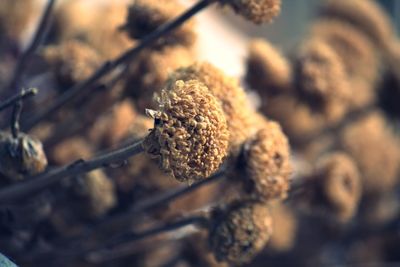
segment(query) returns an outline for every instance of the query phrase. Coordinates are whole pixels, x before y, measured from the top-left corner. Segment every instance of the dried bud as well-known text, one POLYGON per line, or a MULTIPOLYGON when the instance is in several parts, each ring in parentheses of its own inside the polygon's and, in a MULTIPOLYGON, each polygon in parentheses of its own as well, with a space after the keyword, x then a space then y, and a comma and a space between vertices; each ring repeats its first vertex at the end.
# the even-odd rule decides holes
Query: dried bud
POLYGON ((279 15, 281 8, 281 0, 219 0, 222 5, 227 5, 231 7, 235 12, 243 17, 248 20, 256 24, 269 23, 277 16, 279 15))
POLYGON ((24 177, 34 175, 43 172, 47 166, 47 159, 40 141, 26 134, 20 133, 15 140, 9 133, 0 132, 0 173, 10 180, 15 181, 23 179, 24 177))
POLYGON ((334 153, 326 156, 319 161, 317 169, 314 175, 317 180, 318 186, 316 190, 321 190, 315 193, 321 197, 316 201, 318 205, 322 205, 326 209, 340 221, 345 222, 349 220, 354 214, 358 206, 361 195, 361 179, 355 162, 347 154, 341 153, 334 153))
POLYGON ((247 67, 246 80, 253 89, 254 89, 262 96, 279 93, 289 88, 291 80, 291 67, 288 61, 273 45, 262 39, 255 39, 250 44, 249 49, 249 53, 247 61, 247 67))
POLYGON ((324 3, 319 12, 322 17, 332 18, 344 21, 353 25, 369 37, 373 43, 380 45, 384 45, 393 38, 395 31, 386 12, 382 9, 376 1, 370 0, 329 0, 324 3))
POLYGON ((342 118, 345 113, 347 106, 352 95, 342 60, 336 53, 328 43, 317 39, 312 39, 303 45, 297 55, 295 66, 295 81, 299 91, 300 95, 304 101, 308 102, 311 108, 324 114, 326 118, 330 121, 336 122, 342 118))
POLYGON ((101 65, 101 59, 93 48, 83 42, 76 40, 69 40, 59 45, 55 45, 46 47, 43 52, 43 56, 45 60, 55 72, 57 78, 61 85, 68 87, 86 79, 101 65))
POLYGON ((259 203, 249 202, 232 202, 226 209, 216 212, 212 222, 209 234, 209 241, 210 247, 215 256, 218 261, 226 261, 238 265, 250 262, 264 247, 272 234, 272 222, 268 207, 259 203))
POLYGON ((178 80, 188 81, 193 79, 201 82, 206 85, 212 94, 221 102, 223 110, 224 111, 230 135, 229 144, 229 148, 230 154, 238 154, 243 143, 248 137, 250 135, 254 134, 257 129, 256 125, 254 125, 254 118, 255 114, 248 102, 246 94, 243 89, 239 87, 239 82, 235 79, 229 77, 212 65, 207 63, 196 63, 188 67, 181 68, 172 73, 170 78, 169 83, 173 83, 178 80))
POLYGON ((86 174, 82 177, 78 177, 77 181, 74 181, 73 188, 75 196, 74 202, 77 206, 77 208, 81 211, 82 215, 92 217, 96 217, 104 215, 108 210, 115 206, 117 200, 116 195, 115 188, 113 182, 105 175, 103 171, 99 170, 95 170, 86 174))
MULTIPOLYGON (((152 32, 167 22, 177 17, 183 13, 185 9, 185 7, 179 4, 179 2, 175 0, 136 0, 129 7, 126 25, 124 26, 131 38, 140 39, 152 32)), ((194 24, 192 20, 184 24, 180 27, 158 41, 156 46, 176 45, 191 46, 194 44, 196 37, 194 30, 194 24)))
POLYGON ((378 112, 373 112, 349 125, 343 130, 340 136, 340 144, 342 149, 352 156, 357 164, 361 174, 363 189, 366 193, 383 192, 387 190, 391 190, 396 183, 399 168, 400 154, 398 139, 389 127, 383 115, 378 112))
POLYGON ((145 140, 144 145, 146 151, 150 154, 160 159, 160 164, 162 169, 171 174, 178 180, 192 182, 207 177, 217 170, 227 153, 229 133, 227 127, 226 120, 219 101, 209 92, 208 88, 201 83, 195 80, 185 82, 180 80, 162 90, 161 95, 158 100, 159 104, 159 111, 147 110, 148 115, 155 119, 155 126, 145 140))
POLYGON ((273 121, 265 122, 265 126, 261 129, 251 138, 244 144, 244 155, 243 159, 246 166, 246 172, 244 176, 240 178, 244 184, 244 190, 253 200, 264 202, 277 198, 282 199, 286 197, 290 182, 290 177, 292 170, 290 159, 290 150, 288 141, 279 124, 273 121))

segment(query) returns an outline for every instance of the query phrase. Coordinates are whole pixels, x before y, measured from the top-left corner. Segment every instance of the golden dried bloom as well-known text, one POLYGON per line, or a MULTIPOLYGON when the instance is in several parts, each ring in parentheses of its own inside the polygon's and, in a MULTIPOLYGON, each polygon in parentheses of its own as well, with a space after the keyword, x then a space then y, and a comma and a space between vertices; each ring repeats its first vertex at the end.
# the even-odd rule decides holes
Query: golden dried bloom
POLYGON ((281 8, 281 0, 219 0, 222 5, 227 5, 232 8, 235 12, 243 17, 248 20, 256 24, 268 23, 272 22, 273 19, 280 14, 281 8))
POLYGON ((227 154, 229 134, 227 127, 226 120, 219 101, 211 94, 206 86, 198 81, 194 80, 186 82, 179 80, 163 89, 158 100, 159 104, 159 111, 147 110, 148 115, 155 119, 155 123, 154 127, 144 142, 144 147, 147 153, 159 159, 160 163, 162 169, 171 174, 179 181, 186 181, 190 183, 200 179, 206 178, 218 169, 223 160, 227 154))
MULTIPOLYGON (((185 11, 185 7, 175 0, 136 0, 129 6, 127 19, 124 27, 127 31, 131 38, 140 39, 152 32, 162 25, 181 15, 185 11)), ((174 31, 166 36, 159 39, 157 42, 156 46, 180 45, 187 46, 192 46, 196 39, 196 35, 194 31, 194 21, 190 20, 174 31)))
POLYGON ((321 17, 335 18, 344 21, 353 25, 369 37, 375 43, 379 45, 384 45, 393 38, 395 32, 388 16, 375 0, 328 0, 321 7, 319 12, 321 17))
POLYGON ((226 261, 230 263, 238 265, 250 262, 264 247, 272 234, 272 220, 270 215, 269 208, 265 205, 253 202, 246 202, 241 201, 232 203, 225 209, 215 213, 209 232, 209 242, 211 250, 218 261, 226 261))
POLYGON ((42 53, 45 60, 55 73, 57 79, 61 85, 68 87, 74 84, 82 81, 88 78, 101 64, 101 59, 94 49, 87 44, 80 41, 71 39, 71 40, 66 41, 59 45, 54 45, 46 47, 42 53))
POLYGON ((262 39, 253 39, 249 46, 249 54, 247 60, 247 65, 246 80, 252 88, 256 90, 261 96, 263 96, 284 91, 289 88, 291 81, 291 66, 287 59, 270 43, 262 39))
POLYGON ((103 215, 109 210, 116 205, 116 201, 117 203, 115 188, 113 183, 105 174, 102 170, 96 170, 86 174, 75 182, 74 187, 75 198, 74 201, 78 208, 86 218, 87 215, 89 218, 98 217, 103 215))
POLYGON ((230 135, 229 144, 229 148, 230 154, 238 154, 243 143, 250 135, 254 134, 257 129, 257 125, 254 125, 254 119, 255 113, 249 103, 245 91, 239 86, 239 82, 235 79, 227 76, 221 71, 212 65, 204 62, 205 63, 196 63, 188 67, 180 68, 171 74, 169 82, 173 83, 178 80, 182 80, 186 81, 194 79, 199 81, 206 85, 210 91, 221 103, 227 122, 230 135))
POLYGON ((152 100, 153 94, 161 89, 164 85, 169 76, 175 69, 192 64, 193 62, 194 55, 192 51, 186 47, 178 45, 176 46, 166 47, 161 50, 148 50, 141 52, 138 58, 130 64, 129 75, 126 84, 127 93, 134 98, 139 110, 153 106, 152 105, 152 100))
POLYGON ((35 175, 44 171, 47 166, 47 159, 40 141, 24 133, 20 133, 15 140, 10 134, 4 132, 0 132, 0 173, 8 179, 12 181, 20 180, 27 176, 35 175))
POLYGON ((347 154, 338 152, 327 155, 318 162, 318 166, 315 175, 320 185, 317 190, 322 190, 318 193, 322 195, 322 203, 339 221, 346 222, 354 215, 358 206, 361 195, 361 178, 355 162, 347 154))
POLYGON ((321 40, 315 39, 311 39, 303 44, 297 54, 295 66, 295 82, 298 89, 299 93, 303 100, 309 103, 310 107, 324 114, 327 119, 331 121, 337 121, 341 119, 345 113, 348 104, 351 97, 350 85, 348 82, 347 75, 344 68, 343 62, 329 44, 321 40))
POLYGON ((379 71, 378 72, 379 64, 376 50, 370 40, 355 27, 345 22, 331 19, 324 19, 316 22, 311 29, 311 34, 323 40, 328 43, 341 59, 347 74, 350 78, 360 77, 369 81, 373 86, 377 79, 379 71))
POLYGON ((290 159, 290 150, 287 138, 283 132, 279 124, 273 121, 265 122, 265 126, 256 133, 253 137, 248 140, 244 146, 244 159, 246 167, 246 173, 245 177, 241 179, 244 184, 245 193, 257 201, 266 202, 272 199, 282 199, 286 197, 290 184, 290 178, 292 170, 290 159))
POLYGON ((17 40, 22 37, 22 35, 27 28, 34 17, 37 10, 35 0, 2 0, 0 3, 0 39, 4 38, 5 35, 15 40, 17 40))
POLYGON ((384 116, 378 112, 373 112, 356 121, 345 128, 340 135, 340 141, 342 149, 352 156, 357 164, 361 174, 363 189, 366 193, 383 192, 391 190, 396 183, 399 168, 400 156, 400 152, 398 140, 396 136, 388 126, 384 116))
POLYGON ((294 245, 298 228, 298 222, 295 214, 290 207, 280 202, 276 203, 273 203, 270 208, 273 225, 273 229, 272 235, 268 244, 268 248, 270 248, 278 252, 284 252, 290 250, 294 245))

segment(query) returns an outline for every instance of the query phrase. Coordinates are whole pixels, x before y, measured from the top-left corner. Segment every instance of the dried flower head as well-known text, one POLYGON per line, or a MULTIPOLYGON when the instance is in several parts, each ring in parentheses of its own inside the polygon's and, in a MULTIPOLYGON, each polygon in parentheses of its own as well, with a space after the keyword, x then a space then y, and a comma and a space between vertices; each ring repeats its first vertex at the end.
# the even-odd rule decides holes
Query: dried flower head
POLYGON ((353 216, 358 206, 361 195, 361 178, 356 164, 351 157, 344 153, 338 153, 340 152, 327 155, 318 162, 318 166, 315 175, 318 180, 319 186, 317 190, 321 190, 320 192, 322 199, 322 205, 330 211, 339 221, 346 222, 353 216))
POLYGON ((227 5, 232 8, 235 12, 243 17, 248 20, 256 24, 267 23, 272 22, 273 19, 280 14, 281 8, 281 0, 219 0, 222 5, 227 5))
POLYGON ((145 150, 151 155, 160 159, 160 164, 162 169, 171 174, 178 180, 192 182, 207 177, 217 170, 227 153, 229 134, 227 127, 226 120, 219 101, 211 94, 206 86, 200 82, 195 80, 191 80, 186 82, 179 80, 163 89, 158 100, 159 104, 159 111, 147 110, 148 115, 155 119, 155 126, 146 138, 144 144, 145 150))
POLYGON ((297 55, 295 66, 295 82, 303 100, 309 103, 310 107, 322 113, 331 121, 337 121, 342 118, 346 110, 351 94, 350 87, 344 67, 341 59, 329 44, 321 40, 316 39, 312 39, 304 43, 297 55))
POLYGON ((363 189, 366 193, 383 192, 387 190, 391 190, 396 183, 399 168, 400 156, 400 150, 397 138, 387 124, 385 117, 380 112, 373 112, 349 125, 344 129, 340 135, 340 142, 342 149, 352 156, 357 164, 361 174, 363 189), (384 166, 383 168, 379 166, 384 166))
POLYGON ((188 67, 180 68, 171 74, 169 82, 173 83, 178 80, 182 80, 186 81, 194 79, 199 81, 206 85, 210 91, 221 103, 227 122, 230 135, 229 144, 229 148, 230 154, 238 154, 243 143, 247 138, 247 137, 255 132, 257 128, 254 124, 254 119, 255 113, 249 103, 245 91, 239 86, 239 82, 235 79, 228 77, 221 71, 212 65, 204 62, 205 63, 196 63, 188 67))
POLYGON ((379 65, 377 53, 371 41, 355 27, 345 22, 332 19, 323 19, 316 22, 311 29, 311 34, 323 40, 328 43, 341 59, 347 74, 350 78, 360 77, 369 81, 373 86, 378 77, 378 72, 379 65))
POLYGON ((82 177, 78 177, 74 182, 73 189, 75 196, 74 202, 83 215, 90 218, 102 216, 115 205, 117 201, 116 196, 115 188, 113 182, 107 177, 103 171, 99 170, 95 170, 86 174, 82 177))
MULTIPOLYGON (((177 0, 136 0, 129 6, 127 19, 124 27, 132 38, 136 39, 140 39, 152 32, 165 23, 177 17, 183 13, 185 9, 177 0)), ((188 21, 180 27, 158 41, 156 46, 177 45, 188 46, 192 46, 196 39, 196 35, 194 31, 194 21, 188 21)))
POLYGON ((321 17, 326 17, 333 18, 348 22, 356 27, 370 38, 371 38, 372 42, 381 45, 385 45, 387 42, 392 40, 395 31, 386 12, 382 9, 376 1, 370 0, 329 0, 322 5, 319 12, 321 17))
POLYGON ((22 180, 24 177, 34 175, 43 172, 47 166, 47 159, 40 141, 24 133, 20 133, 15 140, 10 134, 4 132, 0 132, 0 174, 12 181, 22 180))
POLYGON ((43 56, 45 60, 54 71, 57 78, 61 85, 68 87, 74 84, 82 81, 88 78, 101 64, 101 59, 94 49, 87 44, 80 41, 71 39, 71 40, 66 41, 59 45, 52 45, 45 48, 43 52, 43 56))
POLYGON ((265 122, 265 126, 256 133, 253 137, 248 140, 244 146, 244 159, 246 167, 246 174, 241 179, 244 184, 244 190, 252 198, 258 201, 265 202, 275 198, 282 199, 286 197, 289 187, 292 168, 290 160, 290 150, 288 141, 279 124, 273 121, 265 122))
POLYGON ((216 212, 213 218, 209 234, 209 241, 210 247, 215 256, 218 261, 226 261, 230 263, 238 265, 250 262, 264 247, 272 234, 272 221, 268 206, 257 203, 240 201, 231 203, 223 210, 216 212))
POLYGON ((291 78, 291 67, 288 61, 273 45, 262 39, 254 39, 249 46, 249 53, 247 61, 247 65, 246 80, 252 88, 256 90, 261 96, 263 96, 284 91, 290 86, 291 78))

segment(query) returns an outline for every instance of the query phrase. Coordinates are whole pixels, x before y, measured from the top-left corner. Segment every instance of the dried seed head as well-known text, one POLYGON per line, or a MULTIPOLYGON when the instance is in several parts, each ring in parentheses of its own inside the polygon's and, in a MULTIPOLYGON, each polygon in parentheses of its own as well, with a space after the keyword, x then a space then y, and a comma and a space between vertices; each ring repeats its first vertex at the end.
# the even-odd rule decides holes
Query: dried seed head
POLYGON ((397 137, 388 126, 384 116, 378 112, 373 112, 351 124, 344 129, 340 136, 340 141, 342 149, 352 156, 357 164, 361 174, 363 189, 366 193, 384 192, 393 188, 397 181, 397 176, 399 168, 400 156, 400 151, 397 137))
POLYGON ((243 17, 248 20, 256 24, 268 23, 272 22, 273 19, 280 14, 281 8, 281 0, 219 0, 222 5, 227 5, 232 8, 235 12, 243 17))
POLYGON ((82 177, 78 178, 73 186, 75 197, 74 201, 78 208, 85 217, 88 216, 89 218, 98 217, 103 215, 115 205, 117 201, 116 196, 115 188, 113 182, 105 175, 103 171, 99 170, 95 170, 86 174, 82 177))
POLYGON ((23 179, 24 177, 34 175, 43 172, 47 166, 47 159, 40 141, 26 134, 20 133, 15 140, 10 134, 4 132, 0 132, 0 173, 10 180, 15 181, 23 179))
POLYGON ((322 203, 339 221, 346 222, 353 216, 358 206, 361 195, 361 178, 355 162, 346 153, 334 153, 328 155, 321 159, 315 172, 315 176, 319 181, 322 199, 322 203))
POLYGON ((246 166, 246 174, 243 180, 245 191, 252 198, 258 201, 265 202, 275 198, 282 199, 286 197, 290 182, 290 177, 292 170, 290 159, 290 150, 288 141, 279 124, 273 121, 265 122, 265 126, 261 129, 251 138, 246 143, 244 147, 244 159, 246 166))
POLYGON ((18 0, 2 0, 0 3, 0 40, 7 36, 14 40, 18 40, 26 30, 29 26, 29 24, 35 16, 37 10, 35 0, 26 0, 22 1, 18 0))
POLYGON ((210 247, 215 256, 218 261, 226 261, 238 265, 250 262, 264 247, 272 234, 272 222, 268 206, 257 203, 240 201, 231 203, 227 208, 216 213, 213 219, 209 233, 209 241, 210 247))
POLYGON ((154 92, 159 91, 164 85, 169 76, 175 69, 192 64, 194 56, 191 50, 182 46, 174 46, 170 47, 166 47, 161 50, 148 50, 141 52, 138 58, 130 65, 128 81, 126 83, 126 90, 128 94, 134 98, 139 110, 146 108, 151 107, 153 103, 152 99, 154 92))
POLYGON ((268 95, 276 93, 280 93, 285 90, 288 89, 291 81, 291 68, 288 61, 273 45, 262 39, 255 39, 250 44, 249 49, 249 53, 247 61, 247 65, 246 80, 253 89, 254 89, 262 96, 268 95))
POLYGON ((353 26, 341 21, 330 19, 324 19, 316 22, 311 29, 311 34, 323 40, 328 43, 341 59, 347 74, 350 78, 359 77, 366 79, 371 83, 374 84, 378 77, 378 69, 379 65, 378 58, 376 51, 371 42, 365 35, 360 32, 353 26))
POLYGON ((324 114, 329 120, 336 121, 342 118, 346 110, 351 94, 350 88, 344 66, 342 61, 330 45, 322 40, 312 39, 303 45, 297 55, 295 66, 295 82, 298 88, 300 95, 304 101, 308 102, 310 107, 324 114))
POLYGON ((227 127, 226 120, 219 101, 211 94, 206 86, 198 81, 194 80, 186 82, 179 80, 163 89, 158 100, 159 104, 159 111, 147 110, 148 115, 155 119, 155 123, 154 128, 146 138, 144 144, 145 150, 150 154, 160 159, 160 164, 162 169, 171 174, 178 180, 192 182, 207 177, 217 170, 227 153, 229 134, 227 127))
POLYGON ((243 89, 239 87, 239 82, 235 79, 229 77, 212 65, 208 63, 196 63, 188 67, 181 68, 172 73, 170 77, 169 83, 173 83, 178 80, 182 80, 186 81, 194 79, 199 81, 206 85, 210 91, 221 103, 227 122, 230 135, 229 146, 230 154, 238 154, 243 143, 249 135, 254 134, 257 128, 254 124, 254 112, 248 102, 246 94, 243 89))
POLYGON ((344 21, 353 25, 369 37, 372 41, 378 45, 384 45, 392 40, 395 31, 390 21, 388 16, 376 1, 370 0, 329 0, 324 3, 319 12, 320 16, 325 17, 338 19, 344 21))
MULTIPOLYGON (((177 0, 136 0, 129 6, 127 20, 124 29, 126 29, 132 39, 140 39, 152 32, 165 23, 177 17, 183 13, 185 9, 177 0)), ((192 46, 196 39, 196 35, 194 31, 194 24, 192 20, 190 20, 174 31, 163 38, 160 38, 156 45, 157 47, 172 45, 192 46)))
POLYGON ((94 49, 87 44, 77 40, 68 40, 59 45, 54 45, 46 47, 43 52, 43 56, 45 60, 54 71, 57 78, 61 85, 68 87, 74 84, 82 81, 88 78, 101 64, 101 59, 94 49))

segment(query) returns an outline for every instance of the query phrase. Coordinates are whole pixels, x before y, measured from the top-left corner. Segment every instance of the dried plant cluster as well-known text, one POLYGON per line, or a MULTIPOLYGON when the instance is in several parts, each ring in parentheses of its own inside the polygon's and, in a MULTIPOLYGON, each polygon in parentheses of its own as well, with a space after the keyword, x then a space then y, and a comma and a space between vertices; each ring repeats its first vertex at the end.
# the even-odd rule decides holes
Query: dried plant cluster
POLYGON ((222 14, 225 9, 254 24, 271 23, 281 10, 281 0, 200 0, 192 7, 182 6, 179 0, 147 0, 117 1, 49 0, 42 14, 37 0, 2 0, 0 4, 0 156, 0 263, 11 264, 1 253, 5 254, 20 266, 245 266, 323 266, 348 262, 360 264, 400 261, 397 251, 400 239, 397 232, 400 221, 398 192, 399 188, 400 148, 398 131, 400 94, 400 42, 388 16, 375 0, 326 0, 321 3, 305 37, 292 51, 282 51, 261 37, 249 41, 245 77, 231 77, 211 63, 198 60, 196 26, 203 21, 191 18, 204 9, 215 4, 222 14), (39 18, 38 28, 26 50, 22 40, 35 17, 39 18), (258 108, 248 94, 252 90, 261 104, 258 108))

